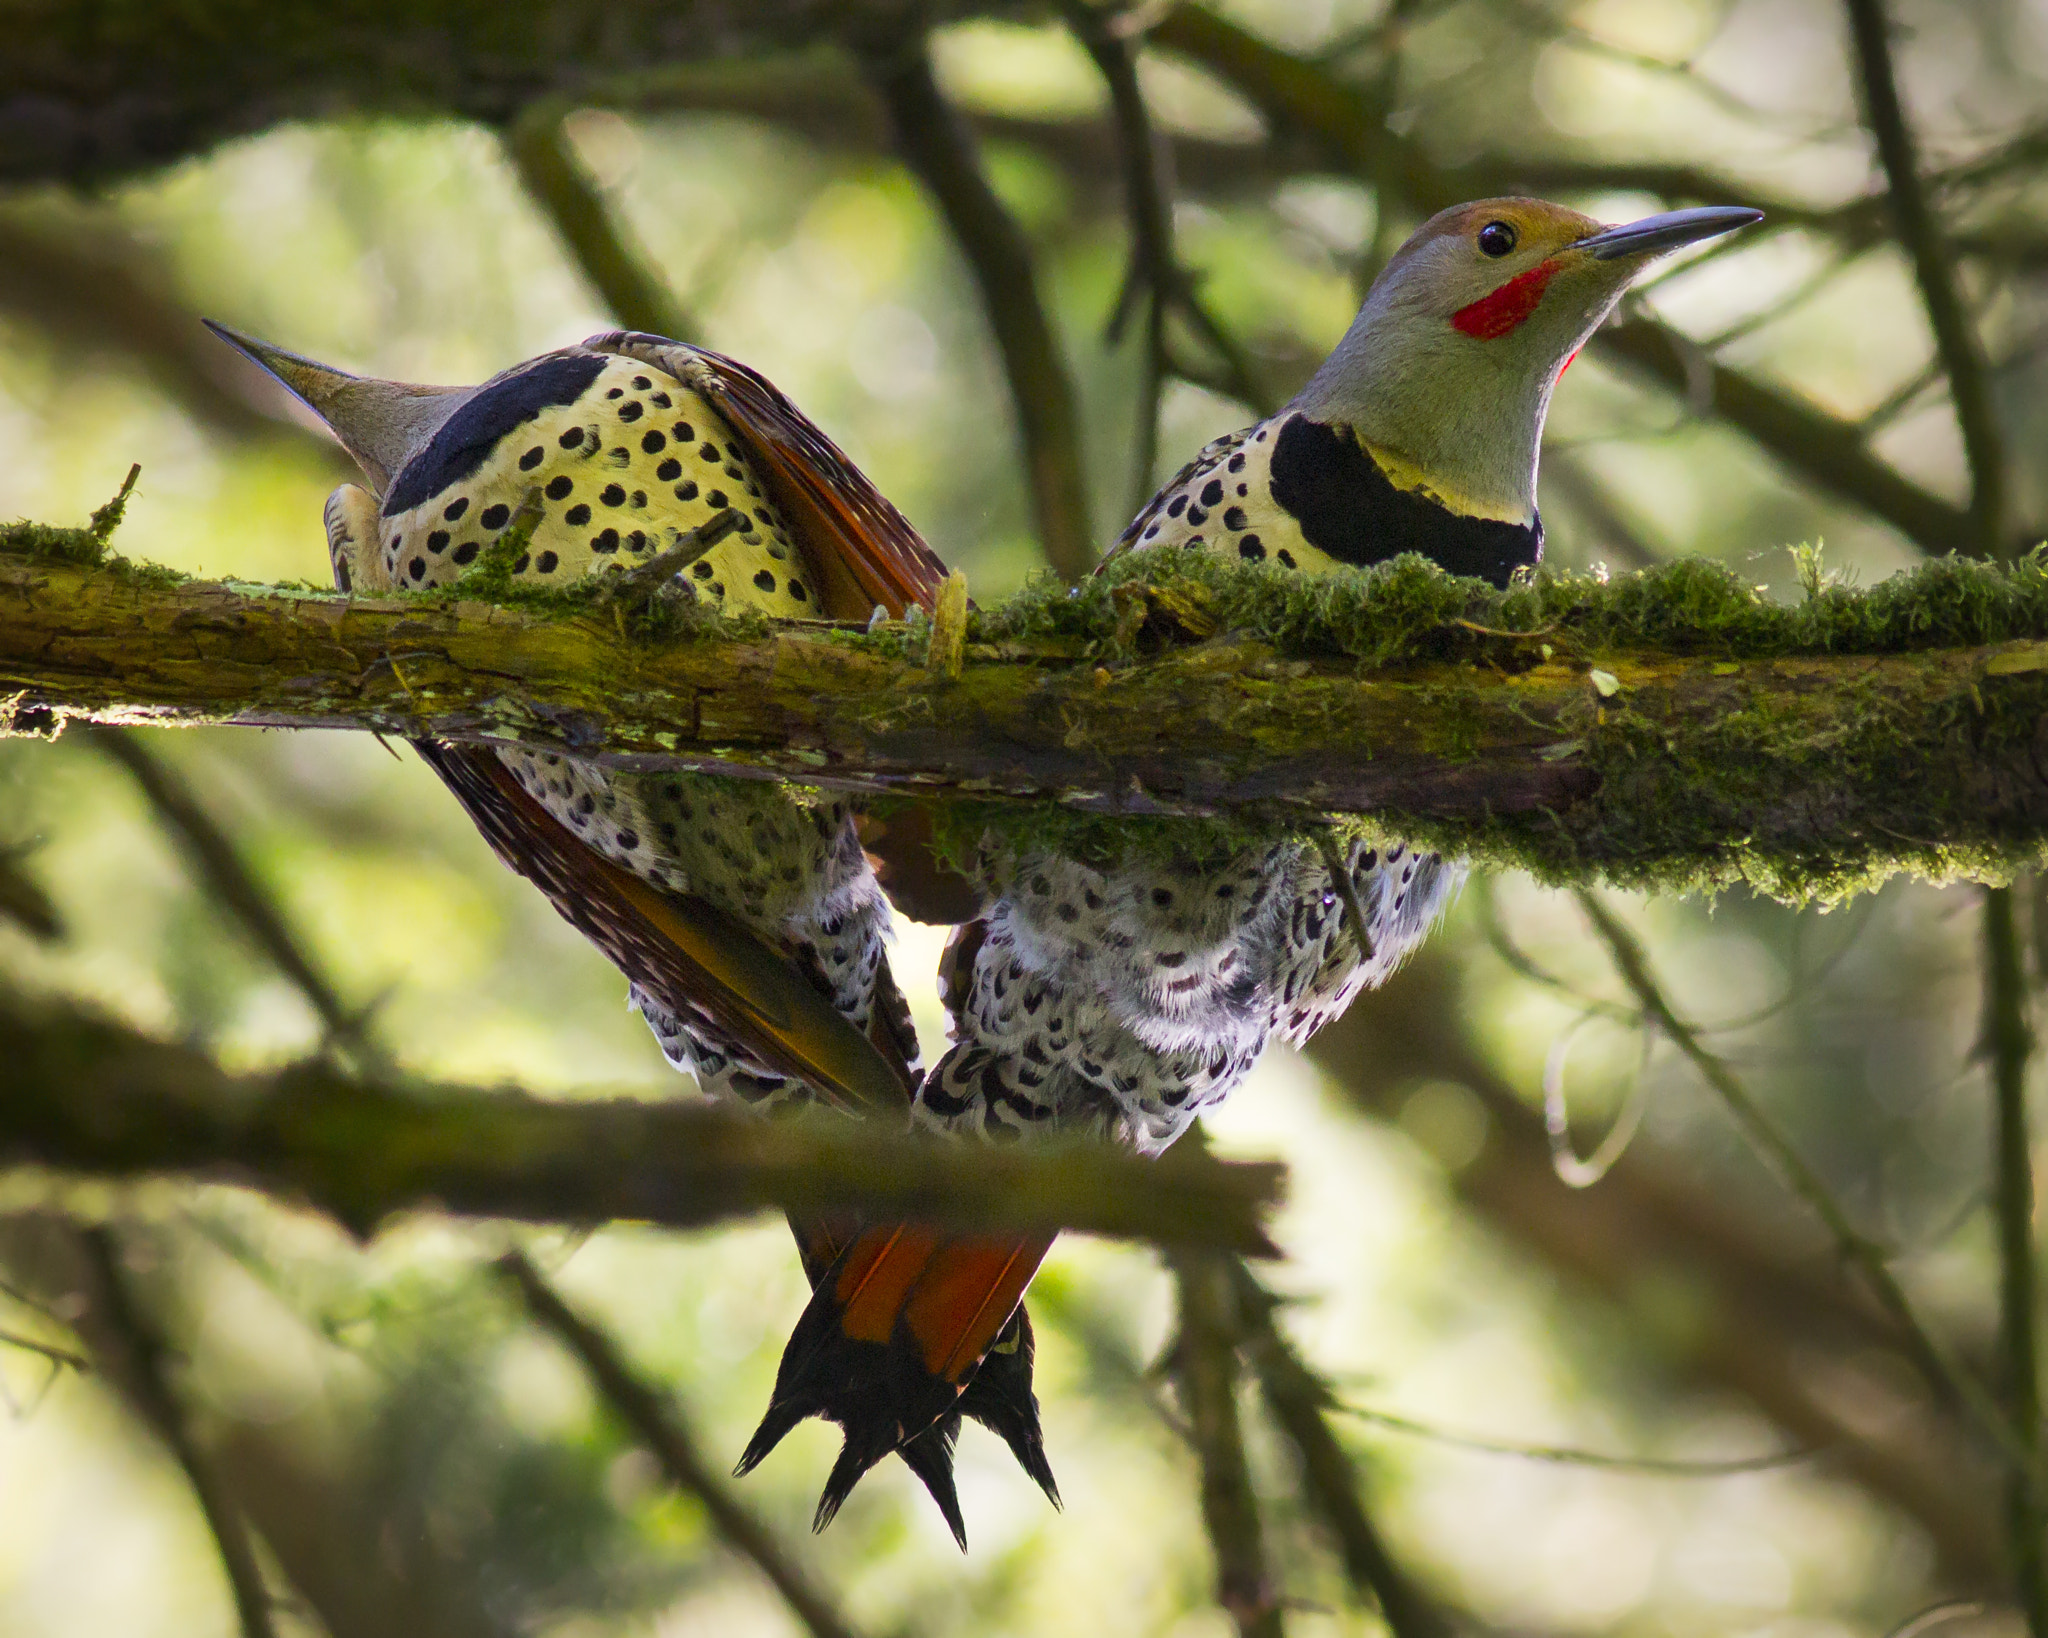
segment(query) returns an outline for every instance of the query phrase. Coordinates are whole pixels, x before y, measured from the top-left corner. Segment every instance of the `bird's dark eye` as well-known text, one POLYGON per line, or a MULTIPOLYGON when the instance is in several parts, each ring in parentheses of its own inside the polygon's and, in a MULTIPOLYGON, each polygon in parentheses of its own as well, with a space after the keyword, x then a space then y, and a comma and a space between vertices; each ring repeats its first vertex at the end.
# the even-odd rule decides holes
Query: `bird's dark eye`
POLYGON ((1483 227, 1478 236, 1478 245, 1485 255, 1496 258, 1505 256, 1512 252, 1517 243, 1517 234, 1513 227, 1502 221, 1492 221, 1483 227))

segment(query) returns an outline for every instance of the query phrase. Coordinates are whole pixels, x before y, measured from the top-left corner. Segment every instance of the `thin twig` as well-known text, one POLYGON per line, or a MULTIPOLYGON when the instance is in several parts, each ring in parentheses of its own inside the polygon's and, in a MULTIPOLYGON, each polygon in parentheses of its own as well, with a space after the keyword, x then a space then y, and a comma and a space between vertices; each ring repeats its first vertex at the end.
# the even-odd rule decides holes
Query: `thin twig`
POLYGON ((365 1037, 365 1015, 347 1007, 306 949, 273 898, 242 857, 240 849, 196 798, 180 776, 142 743, 137 733, 120 728, 92 729, 86 742, 128 771, 160 821, 172 833, 208 891, 211 900, 232 917, 258 949, 297 987, 322 1021, 331 1038, 347 1043, 354 1052, 371 1051, 365 1037))
POLYGON ((1282 1607, 1268 1568, 1262 1521, 1245 1449, 1237 1399, 1239 1372, 1238 1348, 1244 1329, 1229 1259, 1192 1253, 1172 1257, 1179 1302, 1179 1331, 1170 1359, 1201 1466, 1200 1501, 1217 1564, 1217 1601, 1234 1621, 1241 1638, 1282 1638, 1282 1607))
POLYGON ((1574 894, 1608 950, 1620 977, 1638 1000, 1646 1016, 1676 1045, 1720 1096, 1751 1143, 1825 1226, 1843 1260, 1861 1271, 1874 1296, 1899 1329, 1905 1354, 1944 1401, 1961 1404, 2033 1485, 2040 1484, 2033 1458, 1989 1394, 1924 1326, 1878 1245, 1856 1228, 1823 1179, 1780 1132, 1724 1060, 1706 1049, 1695 1030, 1674 1013, 1649 968, 1646 955, 1636 938, 1591 891, 1581 888, 1574 894))
POLYGON ((869 71, 889 111, 903 156, 930 193, 975 278, 1006 371, 1024 453, 1028 489, 1043 550, 1055 571, 1069 581, 1079 580, 1094 564, 1077 398, 1054 331, 1039 296, 1029 241, 984 176, 971 132, 937 86, 923 41, 900 42, 870 61, 869 71))
POLYGON ((601 592, 606 602, 621 602, 650 596, 667 586, 678 574, 747 522, 745 514, 730 506, 697 527, 680 535, 673 546, 631 569, 605 576, 601 592))
POLYGON ((1890 204, 1900 237, 1912 260, 1919 289, 1946 372, 1972 480, 1971 510, 1977 554, 1997 558, 2011 555, 2019 542, 2007 540, 2004 530, 2007 495, 2005 452, 1981 346, 1958 293, 1953 268, 1920 176, 1914 139, 1901 105, 1894 72, 1883 0, 1844 0, 1860 73, 1864 112, 1890 185, 1890 204))
POLYGON ((2048 1514, 2030 1477, 2039 1467, 2041 1418, 2033 1234, 2034 1191, 2026 1103, 2026 1070, 2033 1043, 2026 1012, 2026 979, 2011 887, 1988 888, 1984 895, 1985 1003, 1983 1049, 1991 1065, 1994 1096, 1993 1171, 2000 1261, 2001 1340, 2009 1416, 2026 1461, 2012 1477, 2008 1499, 2010 1546, 2017 1595, 2035 1638, 2048 1638, 2048 1558, 2043 1558, 2048 1514))
POLYGON ((1357 960, 1362 964, 1374 958, 1374 943, 1371 932, 1371 922, 1357 895, 1355 882, 1342 851, 1328 830, 1316 831, 1316 844, 1358 946, 1357 960))
POLYGON ((76 1240, 92 1290, 87 1297, 96 1320, 96 1340, 116 1355, 107 1364, 139 1413, 164 1442, 184 1472, 214 1538, 232 1592, 244 1638, 275 1638, 272 1603, 246 1522, 199 1449, 184 1410, 165 1373, 166 1346, 129 1289, 121 1264, 121 1249, 108 1228, 93 1225, 76 1230, 76 1240))
POLYGON ((516 1287, 531 1318, 576 1356, 602 1398, 658 1461, 671 1483, 699 1501, 721 1539, 759 1569, 814 1638, 857 1638, 856 1630, 769 1529, 736 1496, 721 1474, 706 1460, 672 1395, 660 1393, 639 1378, 608 1336, 572 1310, 524 1253, 514 1250, 499 1258, 496 1268, 516 1287))
POLYGON ((1374 1408, 1341 1402, 1337 1407, 1344 1415, 1390 1431, 1458 1449, 1553 1465, 1585 1467, 1604 1471, 1662 1477, 1711 1479, 1784 1469, 1814 1461, 1821 1451, 1804 1447, 1752 1457, 1721 1460, 1628 1456, 1569 1447, 1492 1439, 1458 1432, 1374 1408))
POLYGON ((549 97, 527 107, 503 133, 506 150, 528 195, 551 222, 569 255, 599 297, 623 326, 677 340, 692 340, 700 330, 669 289, 651 269, 650 259, 636 246, 575 149, 564 124, 571 107, 566 101, 549 97))
POLYGON ((1347 1576, 1357 1591, 1376 1602, 1393 1638, 1446 1638, 1454 1630, 1449 1620, 1430 1603, 1395 1562, 1363 1504, 1358 1469, 1337 1438, 1327 1416, 1338 1404, 1328 1385, 1294 1351, 1274 1321, 1277 1300, 1240 1260, 1231 1265, 1236 1305, 1245 1330, 1245 1351, 1271 1415, 1294 1449, 1300 1464, 1305 1500, 1334 1535, 1347 1576))

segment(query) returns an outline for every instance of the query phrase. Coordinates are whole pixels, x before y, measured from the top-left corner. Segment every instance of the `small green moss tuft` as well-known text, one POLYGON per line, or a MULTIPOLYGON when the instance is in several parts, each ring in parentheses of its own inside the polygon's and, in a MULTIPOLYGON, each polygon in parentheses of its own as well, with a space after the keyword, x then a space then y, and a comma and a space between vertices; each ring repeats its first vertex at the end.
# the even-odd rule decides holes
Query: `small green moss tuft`
MULTIPOLYGON (((46 525, 24 520, 0 526, 0 551, 69 562, 85 566, 98 566, 109 563, 109 545, 125 514, 125 509, 141 471, 138 463, 130 469, 116 494, 92 512, 87 525, 81 528, 46 525)), ((172 571, 159 569, 158 574, 180 578, 172 571)))

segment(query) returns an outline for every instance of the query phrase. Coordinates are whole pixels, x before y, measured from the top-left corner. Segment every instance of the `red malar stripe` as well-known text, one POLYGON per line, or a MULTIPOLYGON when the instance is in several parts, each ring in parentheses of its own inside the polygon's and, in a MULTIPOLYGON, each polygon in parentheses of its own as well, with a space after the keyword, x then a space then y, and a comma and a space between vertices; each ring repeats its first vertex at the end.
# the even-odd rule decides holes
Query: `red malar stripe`
POLYGON ((1548 285, 1559 269, 1555 259, 1547 259, 1505 283, 1488 295, 1452 314, 1451 322, 1460 332, 1481 340, 1497 339, 1510 333, 1524 322, 1537 307, 1548 285))

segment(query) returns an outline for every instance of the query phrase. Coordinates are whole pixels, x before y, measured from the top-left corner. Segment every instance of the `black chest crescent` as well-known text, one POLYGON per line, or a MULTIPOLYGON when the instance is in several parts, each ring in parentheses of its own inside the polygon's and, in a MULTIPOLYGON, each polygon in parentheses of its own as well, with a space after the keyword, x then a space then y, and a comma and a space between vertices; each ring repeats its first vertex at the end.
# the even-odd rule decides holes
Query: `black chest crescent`
POLYGON ((1348 430, 1294 415, 1279 428, 1271 458, 1270 485, 1273 500, 1296 520, 1306 541, 1337 560, 1359 567, 1385 561, 1408 551, 1422 554, 1451 574, 1478 577, 1504 587, 1516 568, 1537 564, 1543 548, 1540 518, 1528 525, 1460 515, 1420 493, 1397 489, 1348 430))

